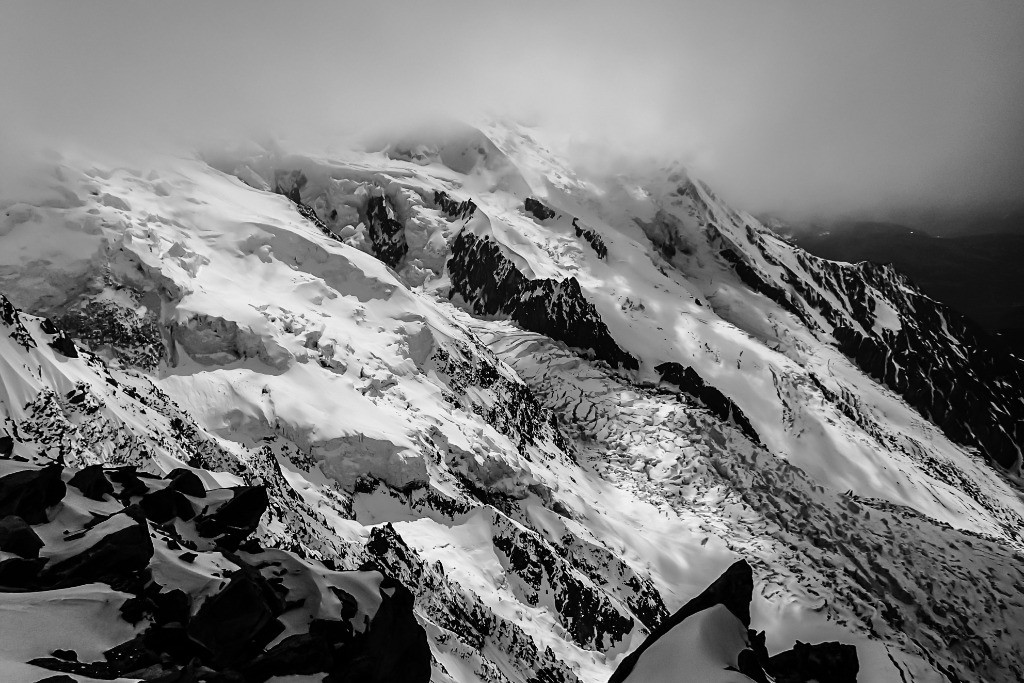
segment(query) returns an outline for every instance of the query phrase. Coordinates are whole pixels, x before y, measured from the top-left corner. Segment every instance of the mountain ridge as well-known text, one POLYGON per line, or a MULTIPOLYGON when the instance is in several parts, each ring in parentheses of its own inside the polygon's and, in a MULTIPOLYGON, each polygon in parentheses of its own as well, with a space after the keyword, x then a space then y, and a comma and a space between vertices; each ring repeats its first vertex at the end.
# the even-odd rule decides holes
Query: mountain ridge
POLYGON ((587 178, 524 129, 495 124, 434 137, 410 134, 392 146, 328 156, 253 149, 201 159, 154 160, 152 168, 105 167, 100 160, 64 157, 39 184, 58 188, 55 200, 2 200, 0 286, 17 306, 55 321, 6 313, 0 403, 13 457, 63 457, 70 466, 131 464, 160 476, 185 466, 209 483, 264 486, 269 509, 254 535, 262 542, 347 570, 371 561, 408 588, 431 649, 434 681, 600 681, 665 618, 741 557, 756 570, 751 624, 767 632, 769 653, 825 638, 856 645, 864 680, 1012 680, 1022 674, 1013 615, 1021 614, 1019 455, 979 451, 973 431, 958 442, 902 396, 898 377, 887 387, 884 367, 896 363, 910 376, 970 382, 997 410, 959 421, 1012 431, 1015 394, 964 352, 985 342, 963 335, 940 306, 927 350, 899 342, 925 298, 888 270, 843 267, 806 256, 677 168, 645 178, 587 178), (847 347, 839 328, 885 344, 882 371, 847 347), (492 261, 454 247, 471 238, 488 243, 492 261), (516 285, 489 289, 488 272, 514 274, 516 285), (682 384, 659 367, 678 364, 682 384), (79 357, 59 355, 79 344, 79 357))

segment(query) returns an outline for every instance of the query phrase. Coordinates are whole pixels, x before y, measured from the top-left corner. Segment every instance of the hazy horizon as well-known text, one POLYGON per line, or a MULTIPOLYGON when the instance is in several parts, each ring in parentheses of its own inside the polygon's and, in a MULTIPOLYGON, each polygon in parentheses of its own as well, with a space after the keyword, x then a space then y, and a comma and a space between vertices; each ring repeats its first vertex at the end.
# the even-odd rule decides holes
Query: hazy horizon
POLYGON ((606 2, 510 5, 391 3, 380 5, 299 2, 286 4, 219 3, 36 2, 5 5, 0 23, 0 133, 10 165, 15 144, 189 144, 262 133, 314 136, 391 117, 503 115, 572 134, 577 147, 606 149, 609 157, 679 159, 737 207, 757 213, 824 218, 1015 212, 1024 205, 1024 2, 911 0, 894 3, 731 2, 653 2, 627 6, 606 2))

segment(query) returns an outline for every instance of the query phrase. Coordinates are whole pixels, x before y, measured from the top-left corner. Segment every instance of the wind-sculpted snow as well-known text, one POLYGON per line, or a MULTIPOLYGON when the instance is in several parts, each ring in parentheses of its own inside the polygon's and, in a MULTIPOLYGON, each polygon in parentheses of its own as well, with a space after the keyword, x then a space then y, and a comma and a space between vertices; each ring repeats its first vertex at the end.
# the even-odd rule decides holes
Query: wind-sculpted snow
MULTIPOLYGON (((860 681, 1014 681, 1021 678, 1024 615, 1020 483, 950 427, 952 419, 976 436, 1009 432, 1020 385, 986 376, 976 340, 889 270, 817 261, 786 244, 676 168, 608 178, 582 176, 526 130, 494 125, 409 134, 364 152, 353 149, 328 156, 256 148, 195 159, 155 159, 139 170, 92 159, 56 158, 34 197, 0 196, 0 336, 0 457, 62 462, 61 482, 88 507, 130 490, 118 520, 144 519, 156 554, 164 551, 162 528, 220 548, 209 591, 224 592, 234 571, 263 583, 232 558, 264 548, 285 564, 255 569, 268 581, 287 566, 320 578, 372 565, 408 589, 412 614, 426 635, 435 682, 602 682, 674 614, 741 558, 752 567, 751 633, 730 612, 683 620, 679 643, 702 641, 736 666, 724 675, 759 680, 743 651, 779 681, 805 679, 851 653, 833 642, 855 647, 860 681), (930 408, 903 389, 934 377, 935 386, 967 390, 977 414, 930 408), (875 355, 844 348, 844 326, 890 349, 875 355), (193 473, 212 502, 204 513, 195 484, 193 473)), ((20 666, 78 642, 78 663, 101 664, 104 652, 139 635, 103 592, 73 595, 46 588, 58 605, 38 623, 53 624, 60 609, 83 635, 89 623, 114 625, 96 635, 0 639, 4 659, 20 666)), ((270 616, 307 639, 279 652, 281 662, 338 663, 315 640, 325 633, 293 619, 289 600, 265 602, 270 616)), ((208 559, 172 535, 186 575, 208 559)), ((0 526, 28 553, 35 543, 19 522, 0 526)), ((39 680, 34 669, 17 669, 11 680, 39 680)), ((0 603, 22 610, 9 593, 0 603)), ((226 598, 220 616, 237 611, 226 598)))
POLYGON ((198 474, 182 467, 161 478, 127 467, 70 469, 20 450, 0 465, 0 553, 0 610, 3 614, 4 643, 0 647, 0 670, 8 681, 52 671, 102 679, 135 678, 185 681, 216 680, 264 681, 276 676, 326 674, 334 677, 393 683, 430 680, 430 655, 425 633, 412 614, 413 598, 405 587, 371 567, 359 572, 337 572, 283 551, 265 549, 247 538, 257 529, 268 502, 265 488, 247 486, 207 490, 198 474), (79 625, 93 634, 93 641, 72 629, 39 632, 73 616, 67 606, 75 604, 110 605, 79 625), (19 662, 15 653, 32 650, 36 656, 19 662), (106 640, 101 658, 95 655, 96 640, 106 640))

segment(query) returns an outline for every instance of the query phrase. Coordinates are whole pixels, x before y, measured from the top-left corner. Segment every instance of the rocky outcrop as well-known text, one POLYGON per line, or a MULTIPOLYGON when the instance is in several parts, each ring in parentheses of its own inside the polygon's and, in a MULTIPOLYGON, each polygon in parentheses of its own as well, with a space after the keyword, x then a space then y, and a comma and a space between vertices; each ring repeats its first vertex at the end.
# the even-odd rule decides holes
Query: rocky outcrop
POLYGON ((578 218, 574 217, 572 221, 576 236, 585 239, 595 252, 599 259, 607 259, 608 251, 603 239, 597 232, 591 229, 580 226, 578 222, 578 218))
POLYGON ((454 241, 448 267, 452 283, 452 294, 458 294, 471 305, 477 315, 506 315, 527 329, 566 343, 571 346, 592 351, 596 357, 615 367, 636 369, 639 365, 635 358, 620 348, 612 338, 596 309, 585 297, 576 279, 572 277, 560 282, 549 278, 531 280, 521 273, 512 261, 504 255, 495 241, 463 230, 454 241))
POLYGON ((828 681, 832 683, 856 683, 859 666, 856 646, 834 642, 828 642, 811 645, 797 641, 793 649, 778 654, 770 658, 768 668, 776 683, 810 683, 814 681, 828 681))
POLYGON ((0 516, 12 515, 22 519, 31 524, 42 524, 47 522, 47 510, 56 505, 63 499, 66 492, 66 486, 61 477, 61 467, 55 464, 46 467, 26 469, 12 472, 0 478, 0 516))
MULTIPOLYGON (((750 604, 753 593, 753 572, 747 561, 739 560, 732 565, 704 591, 662 622, 639 647, 624 658, 610 678, 608 683, 622 683, 628 680, 648 650, 687 620, 718 606, 724 607, 746 631, 744 647, 731 654, 736 663, 732 668, 756 683, 767 683, 772 680, 782 683, 809 683, 813 681, 835 681, 839 683, 855 683, 859 666, 855 647, 834 642, 810 645, 798 641, 793 649, 770 657, 765 646, 765 636, 750 629, 750 604)), ((674 652, 672 663, 681 675, 689 663, 688 659, 702 653, 674 652)), ((673 671, 665 671, 665 681, 673 677, 673 671)), ((712 637, 722 634, 710 633, 704 637, 712 637)))
POLYGON ((408 251, 408 246, 406 242, 402 223, 397 219, 395 211, 386 195, 376 195, 369 198, 366 211, 370 238, 374 252, 378 259, 392 267, 397 267, 408 251))
MULTIPOLYGON (((131 307, 110 299, 88 299, 71 308, 54 320, 55 324, 92 351, 114 358, 126 365, 150 371, 154 370, 165 357, 164 338, 160 320, 160 299, 146 301, 150 306, 145 306, 139 301, 137 307, 131 307)), ((127 295, 137 299, 134 292, 128 291, 127 295)))
POLYGON ((493 524, 496 529, 491 542, 500 553, 509 571, 520 579, 528 604, 537 605, 551 593, 555 613, 575 643, 582 647, 602 651, 612 648, 634 629, 634 619, 622 610, 602 591, 597 588, 565 560, 559 556, 535 534, 512 525, 496 515, 493 524))
POLYGON ((665 362, 656 366, 662 381, 676 385, 683 392, 695 398, 720 419, 725 422, 730 422, 755 443, 761 443, 760 438, 747 417, 735 403, 720 391, 707 383, 690 367, 685 367, 675 362, 665 362))
POLYGON ((434 203, 447 215, 452 218, 467 219, 471 218, 475 213, 477 206, 472 199, 467 199, 461 202, 457 202, 445 191, 436 190, 434 193, 434 203))
POLYGON ((8 335, 18 344, 27 351, 36 347, 36 342, 25 326, 20 316, 20 312, 8 298, 4 295, 0 293, 0 321, 7 329, 8 335))
POLYGON ((440 562, 427 563, 408 545, 390 522, 372 528, 365 550, 371 561, 385 568, 388 573, 414 588, 418 606, 428 614, 431 621, 454 637, 445 637, 445 647, 451 647, 480 680, 490 683, 505 683, 511 679, 490 661, 479 654, 485 649, 499 654, 495 659, 524 680, 548 683, 579 683, 577 676, 549 647, 542 647, 516 622, 491 609, 475 594, 451 579, 440 562))
POLYGON ((830 334, 836 346, 868 374, 903 397, 921 415, 937 425, 951 440, 977 448, 984 456, 1006 468, 1012 468, 1024 455, 1024 398, 1016 388, 1024 385, 1024 361, 1012 355, 1009 347, 951 309, 923 294, 910 280, 890 266, 865 262, 853 265, 823 260, 796 249, 789 263, 758 232, 747 226, 746 241, 731 239, 711 221, 706 228, 710 242, 746 285, 772 300, 814 332, 830 334), (822 331, 821 319, 832 327, 822 331), (880 325, 880 316, 893 319, 880 325))
POLYGON ((502 373, 494 360, 484 357, 476 357, 467 345, 453 344, 451 351, 440 344, 430 359, 437 369, 446 379, 454 394, 446 397, 455 407, 471 409, 499 432, 510 438, 522 451, 540 441, 548 440, 561 451, 571 454, 572 446, 559 429, 553 414, 543 408, 526 385, 517 378, 502 373), (483 400, 480 389, 488 391, 494 398, 489 401, 483 400))
POLYGON ((1011 354, 1009 348, 964 317, 922 294, 904 277, 890 267, 864 263, 853 267, 842 279, 847 293, 853 289, 857 280, 871 286, 901 313, 899 329, 877 328, 874 324, 876 315, 873 296, 849 297, 866 302, 851 307, 855 324, 837 325, 834 334, 838 347, 866 372, 898 393, 925 417, 935 423, 953 440, 978 448, 982 454, 1008 469, 1020 461, 1024 442, 1024 398, 1018 388, 1024 385, 1024 361, 1011 354))
POLYGON ((526 211, 532 215, 536 220, 541 221, 547 220, 556 217, 556 212, 538 200, 529 196, 524 202, 524 207, 526 211))
POLYGON ((355 680, 382 683, 426 682, 430 679, 431 657, 425 632, 413 615, 413 595, 403 586, 371 565, 354 572, 335 572, 280 550, 263 550, 250 536, 269 506, 263 487, 206 490, 194 472, 179 468, 163 479, 128 468, 92 467, 80 470, 0 460, 0 551, 14 556, 0 560, 0 592, 49 591, 102 584, 130 597, 120 608, 120 619, 143 628, 136 637, 106 651, 102 661, 81 661, 73 649, 55 649, 50 656, 33 658, 28 664, 73 676, 179 681, 264 681, 276 676, 327 674, 326 680, 355 680), (43 542, 33 527, 53 522, 68 529, 62 539, 43 542), (123 507, 111 514, 114 501, 123 507), (378 596, 367 602, 367 590, 378 596))

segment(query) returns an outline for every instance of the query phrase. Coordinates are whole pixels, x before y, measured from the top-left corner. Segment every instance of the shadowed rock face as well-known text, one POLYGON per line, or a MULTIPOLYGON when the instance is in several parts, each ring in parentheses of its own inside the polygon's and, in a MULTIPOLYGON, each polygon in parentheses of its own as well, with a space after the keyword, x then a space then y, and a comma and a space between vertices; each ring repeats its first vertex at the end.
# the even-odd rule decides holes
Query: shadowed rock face
POLYGON ((855 320, 871 334, 866 335, 851 325, 836 326, 835 335, 839 348, 866 372, 898 393, 924 416, 940 427, 951 439, 977 448, 987 457, 1005 467, 1011 467, 1021 458, 1024 441, 1024 398, 1018 390, 1024 383, 1024 362, 1012 355, 1007 346, 964 317, 919 292, 908 279, 889 267, 862 262, 844 278, 848 292, 860 288, 866 283, 883 293, 888 301, 898 303, 902 325, 899 330, 873 330, 874 302, 870 297, 851 298, 855 320))
POLYGON ((812 681, 829 681, 833 683, 856 683, 859 664, 855 646, 833 642, 827 642, 813 645, 797 641, 793 649, 776 655, 769 660, 770 671, 774 674, 776 683, 808 683, 812 681))
POLYGON ((761 443, 759 436, 741 409, 719 390, 705 383, 702 379, 692 368, 686 367, 674 362, 668 362, 655 366, 662 380, 678 386, 680 390, 696 398, 721 420, 735 424, 746 436, 756 443, 761 443))
POLYGON ((405 239, 404 228, 401 222, 397 220, 395 212, 386 196, 371 196, 368 202, 367 213, 369 232, 374 252, 378 259, 394 268, 402 261, 408 251, 408 246, 405 239))
POLYGON ((545 335, 574 347, 592 350, 596 356, 613 366, 634 369, 638 368, 637 360, 617 345, 594 306, 585 297, 576 279, 572 278, 559 282, 548 278, 532 280, 521 273, 493 240, 464 231, 454 241, 448 266, 452 283, 452 293, 461 295, 473 308, 477 315, 507 315, 526 329, 545 335))
POLYGON ((1024 398, 1018 388, 1024 385, 1024 361, 1014 356, 1008 346, 957 312, 923 294, 910 280, 891 266, 867 262, 848 264, 828 261, 797 250, 793 268, 778 258, 777 248, 748 226, 745 242, 726 237, 713 223, 707 227, 709 239, 720 248, 719 253, 745 284, 796 316, 811 330, 822 330, 812 314, 815 310, 826 322, 837 347, 869 375, 894 391, 954 441, 977 448, 985 457, 1009 469, 1021 459, 1024 440, 1024 398), (898 329, 877 323, 884 307, 891 308, 899 322, 898 329), (778 276, 761 272, 765 265, 782 271, 778 276), (820 291, 830 294, 839 305, 833 305, 820 291))
POLYGON ((539 221, 547 220, 556 216, 556 212, 535 198, 529 197, 524 200, 524 209, 531 214, 539 221))
POLYGON ((47 510, 61 501, 67 489, 61 478, 62 468, 56 464, 39 469, 31 469, 9 474, 0 479, 0 515, 11 515, 22 519, 30 524, 41 524, 47 522, 47 510))
POLYGON ((608 251, 603 239, 595 230, 579 226, 578 219, 574 217, 572 223, 576 236, 585 239, 600 259, 607 259, 608 251))
POLYGON ((434 202, 445 214, 451 218, 470 219, 475 213, 477 206, 471 198, 460 202, 455 201, 447 192, 438 190, 434 192, 434 202))
MULTIPOLYGON (((717 605, 722 605, 747 628, 747 648, 736 654, 738 671, 757 683, 768 683, 770 674, 777 683, 808 683, 815 680, 842 683, 855 683, 859 665, 855 646, 832 642, 813 645, 797 642, 793 649, 770 657, 765 646, 765 634, 750 630, 750 604, 753 593, 753 572, 746 560, 739 560, 728 568, 714 583, 661 623, 639 647, 623 659, 611 677, 608 683, 622 683, 627 680, 648 648, 688 618, 717 605)), ((679 653, 679 667, 685 666, 686 653, 679 653)))
MULTIPOLYGON (((1012 469, 1024 453, 1024 399, 1018 388, 1024 384, 1024 360, 1014 356, 1006 343, 992 336, 956 312, 922 293, 909 279, 890 266, 866 262, 852 264, 829 261, 769 238, 749 224, 738 234, 721 225, 697 189, 689 185, 685 193, 700 218, 704 239, 747 287, 764 296, 800 320, 809 330, 835 346, 868 374, 891 389, 956 442, 977 448, 987 459, 1012 469), (879 317, 891 316, 898 324, 879 324, 879 317)), ((659 213, 659 220, 648 224, 638 221, 652 240, 670 259, 686 237, 693 238, 677 219, 659 213)))

